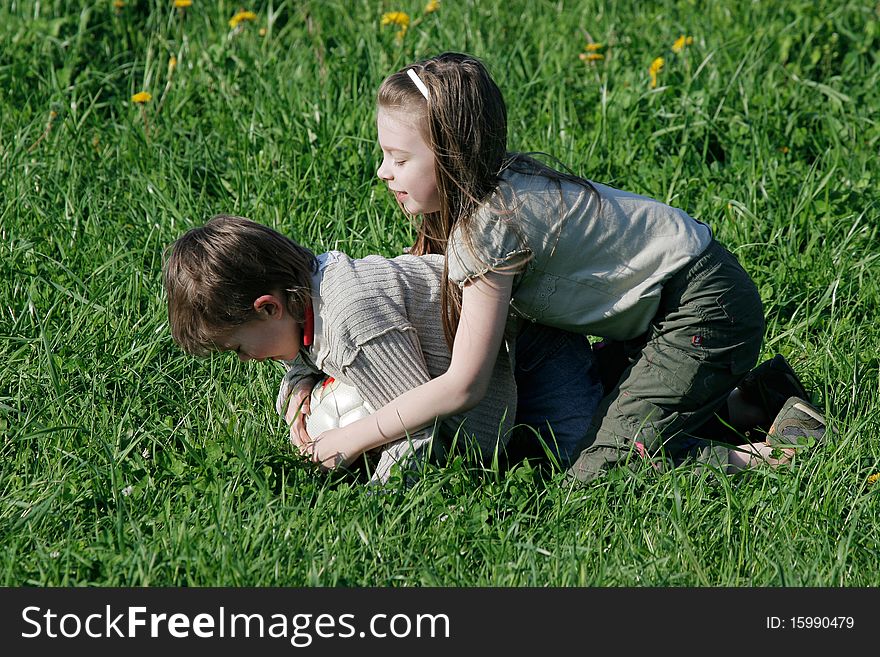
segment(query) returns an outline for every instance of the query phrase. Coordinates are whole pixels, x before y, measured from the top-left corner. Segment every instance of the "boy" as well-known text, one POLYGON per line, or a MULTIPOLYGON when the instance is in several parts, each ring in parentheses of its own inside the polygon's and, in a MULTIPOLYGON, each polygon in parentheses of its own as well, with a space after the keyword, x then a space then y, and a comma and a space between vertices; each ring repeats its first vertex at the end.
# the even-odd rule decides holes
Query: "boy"
MULTIPOLYGON (((401 256, 391 259, 374 256, 355 260, 335 250, 318 256, 268 227, 242 217, 218 214, 203 226, 189 230, 168 248, 163 273, 172 338, 188 353, 202 356, 214 351, 235 351, 243 361, 272 359, 287 362, 289 370, 277 402, 278 412, 284 415, 288 394, 299 405, 320 373, 351 383, 374 408, 380 408, 396 397, 446 371, 450 360, 439 311, 443 256, 401 256)), ((323 444, 321 436, 307 436, 301 418, 286 416, 291 424, 291 442, 325 469, 351 464, 362 453, 381 451, 371 482, 386 482, 395 462, 407 467, 440 447, 432 437, 448 442, 462 429, 462 435, 473 436, 483 456, 488 458, 507 441, 516 411, 516 388, 508 356, 496 359, 489 396, 467 412, 440 420, 399 440, 359 447, 323 444)))

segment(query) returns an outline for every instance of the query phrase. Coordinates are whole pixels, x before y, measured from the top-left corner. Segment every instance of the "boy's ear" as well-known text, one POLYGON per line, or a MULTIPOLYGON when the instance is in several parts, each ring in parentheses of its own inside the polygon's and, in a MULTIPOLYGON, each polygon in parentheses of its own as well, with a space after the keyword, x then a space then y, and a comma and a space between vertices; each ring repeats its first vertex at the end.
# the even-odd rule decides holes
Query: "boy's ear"
POLYGON ((259 297, 255 300, 253 306, 259 317, 263 318, 276 317, 280 317, 283 313, 284 306, 280 299, 275 295, 267 294, 259 297))

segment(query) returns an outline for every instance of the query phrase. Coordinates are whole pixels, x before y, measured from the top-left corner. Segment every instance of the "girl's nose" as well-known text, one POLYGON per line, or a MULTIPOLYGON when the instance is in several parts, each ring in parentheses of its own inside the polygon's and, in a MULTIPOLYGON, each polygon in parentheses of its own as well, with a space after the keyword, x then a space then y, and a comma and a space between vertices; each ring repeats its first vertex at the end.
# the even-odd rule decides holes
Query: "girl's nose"
POLYGON ((390 180, 392 177, 390 168, 387 163, 387 158, 383 158, 376 172, 378 177, 383 180, 390 180))

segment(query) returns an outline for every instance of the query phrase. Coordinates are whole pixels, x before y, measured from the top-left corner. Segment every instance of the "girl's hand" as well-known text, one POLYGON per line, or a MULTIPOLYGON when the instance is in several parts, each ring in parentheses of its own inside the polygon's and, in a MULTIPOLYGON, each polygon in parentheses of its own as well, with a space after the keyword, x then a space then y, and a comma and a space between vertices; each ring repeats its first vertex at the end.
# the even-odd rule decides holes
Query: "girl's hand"
POLYGON ((288 406, 285 415, 285 419, 290 428, 290 441, 293 446, 301 449, 313 441, 306 430, 305 421, 310 412, 310 402, 312 382, 309 378, 296 385, 290 395, 288 406))
POLYGON ((300 453, 308 457, 323 470, 330 470, 349 465, 359 455, 351 449, 351 441, 342 429, 332 429, 322 433, 313 440, 300 447, 300 453))

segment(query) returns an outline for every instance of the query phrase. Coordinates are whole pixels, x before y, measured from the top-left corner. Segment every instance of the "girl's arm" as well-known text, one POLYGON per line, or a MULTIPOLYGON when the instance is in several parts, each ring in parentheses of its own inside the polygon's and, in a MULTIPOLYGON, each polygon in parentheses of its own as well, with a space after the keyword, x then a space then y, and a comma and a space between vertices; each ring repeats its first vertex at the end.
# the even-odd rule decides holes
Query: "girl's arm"
POLYGON ((503 337, 512 290, 513 274, 491 272, 464 285, 461 317, 454 342, 450 366, 444 374, 402 394, 368 417, 341 428, 325 432, 300 450, 327 468, 349 463, 365 451, 403 437, 433 423, 435 419, 463 412, 476 406, 485 396, 503 337))

